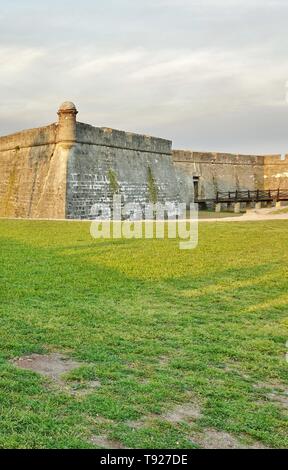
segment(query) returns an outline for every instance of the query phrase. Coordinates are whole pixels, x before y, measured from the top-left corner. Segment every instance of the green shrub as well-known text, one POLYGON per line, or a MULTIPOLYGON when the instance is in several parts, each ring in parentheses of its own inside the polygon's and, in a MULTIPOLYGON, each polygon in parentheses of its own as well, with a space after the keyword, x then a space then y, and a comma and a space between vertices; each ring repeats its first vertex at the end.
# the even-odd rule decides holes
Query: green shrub
POLYGON ((116 173, 110 167, 108 174, 109 181, 111 192, 112 190, 113 195, 119 191, 120 187, 118 182, 116 173))
POLYGON ((155 181, 155 179, 153 175, 151 167, 149 165, 148 170, 148 184, 149 198, 151 203, 156 204, 157 202, 158 196, 157 191, 157 187, 155 181))

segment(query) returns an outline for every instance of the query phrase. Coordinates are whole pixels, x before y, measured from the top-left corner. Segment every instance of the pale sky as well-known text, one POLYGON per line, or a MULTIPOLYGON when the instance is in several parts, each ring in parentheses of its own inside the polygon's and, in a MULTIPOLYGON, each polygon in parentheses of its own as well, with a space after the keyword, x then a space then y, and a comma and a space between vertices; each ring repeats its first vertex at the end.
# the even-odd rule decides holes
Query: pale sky
POLYGON ((74 101, 79 111, 78 120, 97 126, 110 127, 172 139, 174 148, 245 153, 288 153, 288 104, 286 100, 288 75, 288 35, 287 30, 288 0, 50 0, 46 2, 31 0, 0 0, 0 134, 3 135, 27 128, 45 125, 55 121, 58 106, 65 100, 74 101))

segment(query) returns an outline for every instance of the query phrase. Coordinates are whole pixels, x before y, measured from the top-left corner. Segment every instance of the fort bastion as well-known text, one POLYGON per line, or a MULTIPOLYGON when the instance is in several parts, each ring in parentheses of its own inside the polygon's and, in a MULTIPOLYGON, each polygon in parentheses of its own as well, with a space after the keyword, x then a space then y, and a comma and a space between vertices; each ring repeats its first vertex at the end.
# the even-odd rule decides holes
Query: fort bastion
POLYGON ((7 136, 0 137, 0 217, 66 219, 86 219, 93 218, 91 211, 94 204, 103 202, 112 206, 114 193, 120 194, 124 203, 136 202, 143 206, 148 202, 184 202, 188 204, 194 200, 194 192, 201 199, 212 199, 218 191, 224 191, 266 189, 288 189, 288 155, 283 158, 279 155, 241 155, 198 152, 183 150, 172 150, 172 142, 168 140, 85 124, 77 121, 77 109, 73 103, 65 102, 60 107, 58 114, 58 122, 47 126, 20 132, 7 136))

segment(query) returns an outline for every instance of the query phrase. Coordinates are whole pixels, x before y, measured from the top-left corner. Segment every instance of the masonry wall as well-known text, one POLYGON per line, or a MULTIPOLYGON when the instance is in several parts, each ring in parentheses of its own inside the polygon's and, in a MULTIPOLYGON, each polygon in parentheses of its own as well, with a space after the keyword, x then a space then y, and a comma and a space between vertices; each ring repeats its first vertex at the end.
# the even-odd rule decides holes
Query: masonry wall
POLYGON ((123 204, 129 202, 137 202, 143 207, 146 202, 189 202, 193 200, 193 182, 186 183, 186 175, 181 175, 174 167, 172 158, 171 141, 104 128, 98 128, 80 123, 75 125, 76 135, 71 127, 71 120, 66 120, 64 115, 60 123, 36 129, 28 130, 0 138, 0 217, 39 218, 61 219, 66 218, 92 218, 91 209, 94 204, 105 203, 112 207, 113 194, 121 194, 123 204), (110 176, 115 182, 113 186, 110 176))
POLYGON ((281 155, 276 155, 274 156, 266 156, 264 159, 264 185, 265 189, 288 189, 288 155, 285 156, 285 159, 281 159, 281 155))
POLYGON ((186 177, 181 178, 174 169, 172 158, 171 141, 104 128, 98 128, 77 122, 77 143, 69 158, 68 165, 67 188, 67 218, 92 218, 91 209, 95 204, 104 203, 112 207, 113 195, 120 194, 123 203, 136 202, 143 208, 144 204, 156 198, 157 202, 180 202, 184 191, 187 200, 193 200, 193 182, 187 185, 184 181, 186 177), (153 180, 152 187, 155 191, 151 190, 151 180, 153 180))
POLYGON ((221 153, 206 153, 178 150, 172 151, 172 141, 105 128, 99 128, 76 122, 77 111, 74 104, 66 101, 58 111, 59 123, 44 127, 25 131, 0 138, 0 217, 41 218, 61 219, 66 218, 91 218, 95 215, 92 209, 95 204, 104 203, 112 208, 113 196, 117 194, 122 196, 122 203, 137 202, 143 209, 146 202, 185 202, 187 205, 194 200, 193 179, 199 178, 199 186, 198 197, 204 199, 215 198, 217 191, 268 189, 288 189, 288 154, 283 161, 279 155, 270 156, 237 155, 221 153))
POLYGON ((189 151, 176 150, 172 152, 175 166, 183 171, 192 178, 199 178, 199 190, 198 194, 199 198, 215 198, 217 191, 252 190, 263 188, 264 182, 264 156, 237 155, 221 153, 205 153, 189 151))
POLYGON ((41 218, 65 218, 66 185, 66 169, 69 150, 62 148, 61 144, 56 144, 57 128, 56 123, 49 126, 20 132, 9 136, 0 138, 0 217, 41 218))

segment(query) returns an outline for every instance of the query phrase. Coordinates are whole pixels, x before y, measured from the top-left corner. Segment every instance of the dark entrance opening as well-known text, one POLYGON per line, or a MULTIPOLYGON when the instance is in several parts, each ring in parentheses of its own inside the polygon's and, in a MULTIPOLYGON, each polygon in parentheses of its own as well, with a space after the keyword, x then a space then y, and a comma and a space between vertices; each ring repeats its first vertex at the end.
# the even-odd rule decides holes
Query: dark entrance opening
POLYGON ((194 199, 197 200, 199 196, 199 177, 197 177, 193 176, 193 180, 194 192, 194 199))

